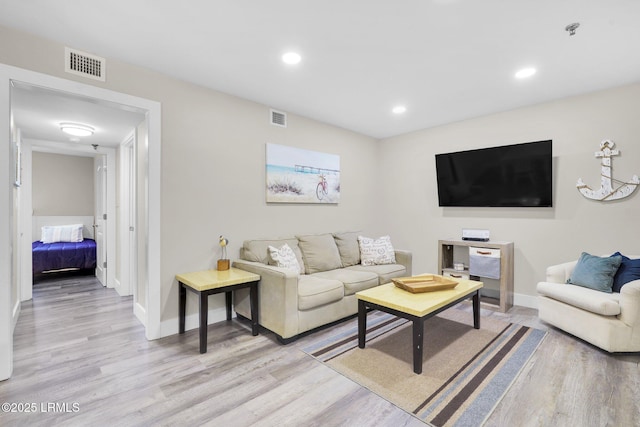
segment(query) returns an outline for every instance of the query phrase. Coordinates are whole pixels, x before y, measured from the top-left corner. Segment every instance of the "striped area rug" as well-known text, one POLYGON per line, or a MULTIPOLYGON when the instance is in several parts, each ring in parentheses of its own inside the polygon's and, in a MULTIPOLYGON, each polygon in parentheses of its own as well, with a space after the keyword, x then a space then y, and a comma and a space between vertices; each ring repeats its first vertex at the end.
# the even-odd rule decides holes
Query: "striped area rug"
POLYGON ((482 317, 480 330, 473 329, 472 313, 452 307, 425 322, 423 373, 419 375, 413 374, 411 323, 385 313, 374 311, 368 314, 366 349, 357 348, 357 319, 349 320, 353 324, 336 335, 320 339, 304 347, 303 351, 422 420, 437 426, 478 426, 482 425, 545 337, 546 332, 523 326, 509 323, 493 317, 482 317))

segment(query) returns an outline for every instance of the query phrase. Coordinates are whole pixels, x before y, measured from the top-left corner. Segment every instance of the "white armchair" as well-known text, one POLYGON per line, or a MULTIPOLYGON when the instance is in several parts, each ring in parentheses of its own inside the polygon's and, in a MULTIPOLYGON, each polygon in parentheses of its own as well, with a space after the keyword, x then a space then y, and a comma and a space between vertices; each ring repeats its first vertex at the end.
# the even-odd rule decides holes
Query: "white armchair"
MULTIPOLYGON (((546 282, 539 282, 537 286, 539 318, 544 321, 609 352, 640 352, 640 280, 628 282, 621 288, 620 293, 607 293, 565 283, 570 276, 577 262, 573 261, 546 268, 546 282)), ((633 259, 640 258, 640 256, 628 256, 633 259)))

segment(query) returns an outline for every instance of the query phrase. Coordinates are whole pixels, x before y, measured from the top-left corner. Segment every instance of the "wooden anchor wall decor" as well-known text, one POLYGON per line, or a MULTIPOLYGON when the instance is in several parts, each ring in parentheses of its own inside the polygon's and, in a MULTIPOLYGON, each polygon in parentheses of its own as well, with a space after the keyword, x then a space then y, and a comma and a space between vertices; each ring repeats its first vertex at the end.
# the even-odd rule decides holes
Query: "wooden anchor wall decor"
POLYGON ((608 201, 621 199, 631 195, 640 184, 638 176, 634 174, 630 181, 625 182, 617 180, 612 177, 611 158, 620 154, 619 150, 614 150, 614 142, 607 140, 603 140, 600 144, 601 151, 595 153, 595 158, 601 158, 601 188, 594 190, 588 186, 579 178, 576 185, 581 194, 587 198, 600 201, 608 201))

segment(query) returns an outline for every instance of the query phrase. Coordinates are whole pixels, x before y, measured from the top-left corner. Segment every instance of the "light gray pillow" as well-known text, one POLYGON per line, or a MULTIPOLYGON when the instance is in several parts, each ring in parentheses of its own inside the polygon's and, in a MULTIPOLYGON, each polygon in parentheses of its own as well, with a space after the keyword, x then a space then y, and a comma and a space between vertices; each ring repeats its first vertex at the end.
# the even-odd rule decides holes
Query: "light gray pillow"
POLYGON ((341 268, 342 264, 337 245, 332 234, 321 234, 317 235, 312 235, 296 236, 298 239, 298 245, 302 253, 306 273, 309 274, 341 268))
POLYGON ((340 254, 342 265, 344 267, 360 264, 360 250, 358 242, 358 238, 359 232, 345 232, 343 233, 334 233, 333 235, 340 254))

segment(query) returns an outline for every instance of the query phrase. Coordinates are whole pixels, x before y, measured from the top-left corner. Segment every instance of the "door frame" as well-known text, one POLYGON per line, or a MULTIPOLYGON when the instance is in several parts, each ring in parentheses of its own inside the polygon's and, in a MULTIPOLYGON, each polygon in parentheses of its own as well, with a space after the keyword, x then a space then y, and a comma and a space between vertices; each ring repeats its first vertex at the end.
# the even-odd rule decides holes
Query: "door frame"
POLYGON ((6 222, 0 222, 0 242, 7 242, 0 245, 0 380, 10 378, 13 368, 13 333, 19 312, 20 284, 14 285, 13 257, 22 255, 14 253, 13 234, 13 219, 14 219, 12 166, 12 125, 10 88, 13 80, 32 85, 129 106, 145 112, 148 130, 146 143, 148 191, 146 206, 147 227, 145 231, 148 261, 147 283, 145 283, 147 308, 145 330, 146 339, 159 339, 161 335, 161 227, 160 218, 161 202, 161 104, 158 102, 94 86, 15 67, 0 63, 0 136, 0 179, 0 206, 0 218, 6 218, 6 222), (17 297, 18 309, 13 309, 17 297))

